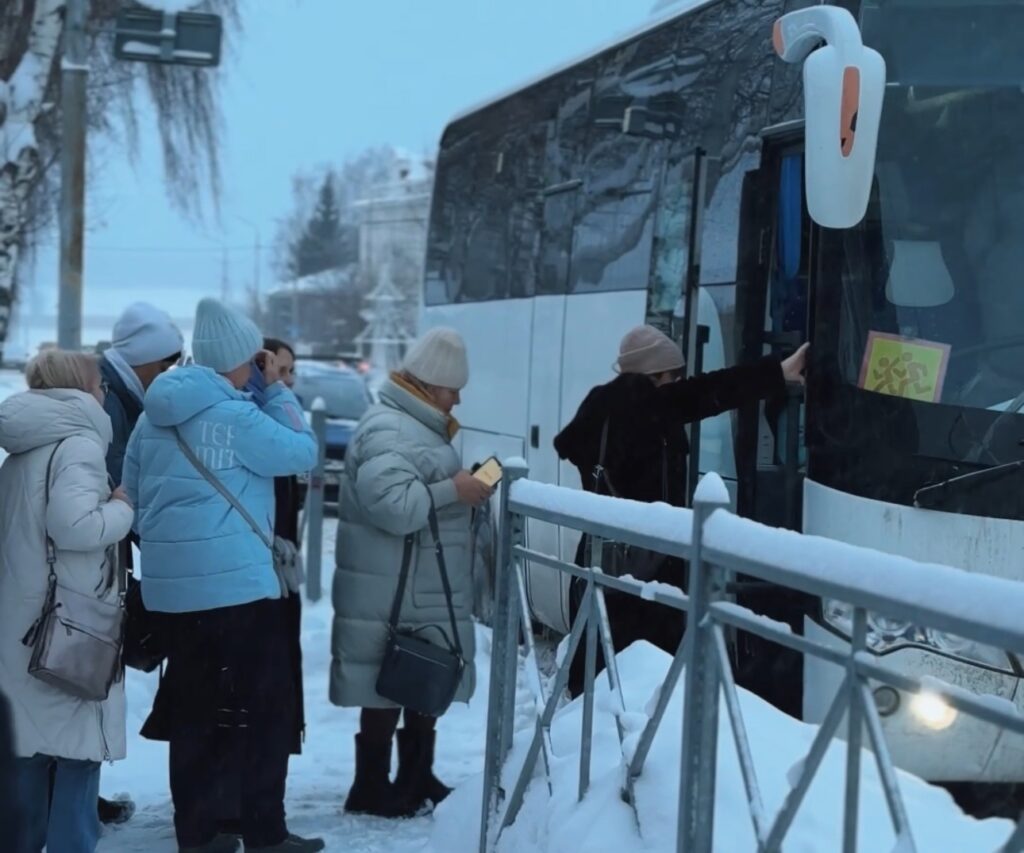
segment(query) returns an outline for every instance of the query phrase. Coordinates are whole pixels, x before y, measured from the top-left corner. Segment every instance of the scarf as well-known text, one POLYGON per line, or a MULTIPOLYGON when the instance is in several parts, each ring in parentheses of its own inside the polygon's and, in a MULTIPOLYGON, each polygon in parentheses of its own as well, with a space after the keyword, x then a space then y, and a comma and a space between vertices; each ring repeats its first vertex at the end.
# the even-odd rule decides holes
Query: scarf
POLYGON ((144 402, 145 390, 138 376, 116 349, 110 348, 105 351, 103 356, 122 380, 130 394, 136 399, 141 406, 144 402))
MULTIPOLYGON (((423 387, 416 383, 410 381, 399 373, 395 372, 390 375, 391 381, 406 391, 439 411, 437 405, 423 387)), ((448 437, 450 441, 454 439, 461 427, 458 421, 452 415, 446 414, 448 437)))

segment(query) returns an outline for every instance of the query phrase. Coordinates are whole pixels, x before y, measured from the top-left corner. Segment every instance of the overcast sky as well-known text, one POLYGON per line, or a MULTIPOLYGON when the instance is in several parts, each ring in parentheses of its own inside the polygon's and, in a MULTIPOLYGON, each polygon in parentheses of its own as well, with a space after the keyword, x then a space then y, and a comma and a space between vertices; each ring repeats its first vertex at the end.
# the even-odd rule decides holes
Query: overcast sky
MULTIPOLYGON (((234 290, 239 295, 252 278, 256 228, 264 244, 260 274, 264 293, 272 283, 269 248, 277 220, 289 211, 291 174, 298 169, 339 162, 369 146, 387 143, 417 152, 434 148, 446 122, 456 113, 639 27, 649 19, 652 0, 257 0, 242 0, 243 27, 222 67, 224 119, 222 223, 191 224, 170 210, 164 192, 157 140, 149 113, 144 118, 141 156, 133 167, 123 152, 96 138, 90 143, 96 165, 89 188, 85 288, 86 315, 114 314, 133 298, 146 295, 178 315, 189 314, 199 296, 219 294, 223 252, 226 247, 234 290)), ((57 252, 51 247, 41 253, 32 289, 23 300, 27 313, 52 314, 56 304, 57 252)), ((12 344, 27 337, 14 332, 12 344)))

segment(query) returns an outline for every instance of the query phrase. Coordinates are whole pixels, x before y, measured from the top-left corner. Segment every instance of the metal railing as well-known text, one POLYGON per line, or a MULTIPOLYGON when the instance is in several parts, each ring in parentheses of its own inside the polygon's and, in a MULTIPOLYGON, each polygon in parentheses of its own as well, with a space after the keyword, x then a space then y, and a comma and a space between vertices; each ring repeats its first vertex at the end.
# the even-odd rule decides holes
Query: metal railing
MULTIPOLYGON (((623 799, 637 809, 633 790, 685 667, 685 683, 677 841, 678 853, 711 853, 714 833, 719 697, 730 720, 758 853, 779 852, 830 745, 846 718, 846 766, 843 835, 843 853, 857 851, 863 733, 873 751, 899 851, 917 850, 869 681, 915 695, 927 691, 958 711, 1024 735, 1024 719, 979 695, 930 680, 926 683, 879 663, 867 647, 867 616, 870 612, 932 628, 1017 654, 1024 653, 1024 584, 915 562, 879 552, 760 525, 730 514, 724 484, 714 475, 703 479, 691 511, 659 505, 632 512, 636 504, 528 481, 525 464, 508 463, 502 491, 499 571, 495 594, 491 672, 480 840, 480 853, 493 851, 503 830, 514 824, 541 758, 550 790, 551 724, 564 699, 571 662, 583 642, 586 667, 577 798, 584 799, 590 786, 597 644, 601 644, 617 717, 626 710, 604 597, 610 589, 687 612, 688 626, 625 774, 623 799), (740 629, 790 649, 834 663, 844 669, 844 678, 779 813, 770 816, 764 807, 726 639, 726 629, 740 629), (792 633, 789 628, 728 601, 727 584, 738 573, 785 588, 846 603, 854 609, 850 648, 840 651, 792 633), (586 580, 586 589, 567 641, 566 653, 547 694, 535 655, 523 568, 527 561, 586 580), (601 544, 610 540, 690 560, 688 595, 670 586, 608 576, 600 571, 601 544), (525 522, 530 517, 591 535, 596 565, 586 569, 524 546, 525 522), (521 652, 537 715, 524 763, 517 769, 504 766, 512 747, 521 652)), ((1000 852, 1024 850, 1023 817, 1000 852)))
POLYGON ((326 406, 322 398, 317 397, 313 402, 311 409, 311 425, 319 447, 318 460, 314 470, 310 472, 304 510, 301 521, 303 527, 307 525, 306 596, 312 602, 318 602, 322 596, 322 567, 324 500, 326 456, 326 425, 327 417, 326 406))

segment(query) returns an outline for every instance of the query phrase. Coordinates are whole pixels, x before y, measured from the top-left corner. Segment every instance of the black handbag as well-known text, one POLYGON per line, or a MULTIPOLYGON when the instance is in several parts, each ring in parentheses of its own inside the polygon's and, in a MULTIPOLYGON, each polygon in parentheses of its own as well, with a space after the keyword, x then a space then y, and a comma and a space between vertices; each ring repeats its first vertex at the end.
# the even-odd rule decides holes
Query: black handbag
MULTIPOLYGON (((127 583, 125 599, 125 609, 126 613, 123 648, 123 659, 125 666, 147 673, 151 673, 161 666, 167 656, 168 643, 165 622, 162 614, 150 611, 145 607, 142 597, 141 583, 134 576, 130 568, 127 572, 127 583)), ((124 551, 130 552, 131 540, 125 540, 121 546, 121 558, 127 561, 124 551)))
MULTIPOLYGON (((646 582, 655 580, 672 558, 658 552, 622 543, 605 541, 602 547, 601 569, 605 574, 617 577, 629 575, 639 581, 646 582)), ((595 493, 621 497, 612 484, 605 466, 609 429, 609 423, 606 419, 602 431, 598 462, 593 472, 595 493)), ((661 458, 661 476, 662 500, 668 503, 667 462, 666 450, 663 444, 661 458)), ((584 553, 589 565, 593 565, 592 540, 587 535, 584 553)))
POLYGON ((424 715, 438 717, 444 714, 452 702, 460 684, 465 666, 436 512, 431 505, 429 524, 451 624, 451 637, 438 625, 425 626, 413 631, 399 630, 401 609, 418 534, 405 537, 403 563, 388 625, 388 637, 376 687, 378 695, 400 706, 424 715), (427 631, 437 631, 445 645, 438 645, 419 636, 427 631))

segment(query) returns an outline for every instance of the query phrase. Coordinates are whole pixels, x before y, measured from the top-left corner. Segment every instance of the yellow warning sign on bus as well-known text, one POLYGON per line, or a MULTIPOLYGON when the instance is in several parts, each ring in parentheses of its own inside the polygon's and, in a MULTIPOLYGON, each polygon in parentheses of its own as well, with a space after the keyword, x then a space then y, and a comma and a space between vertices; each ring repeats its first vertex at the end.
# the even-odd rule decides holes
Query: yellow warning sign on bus
POLYGON ((871 332, 868 337, 858 386, 866 390, 926 402, 940 402, 950 353, 950 345, 877 332, 871 332))

